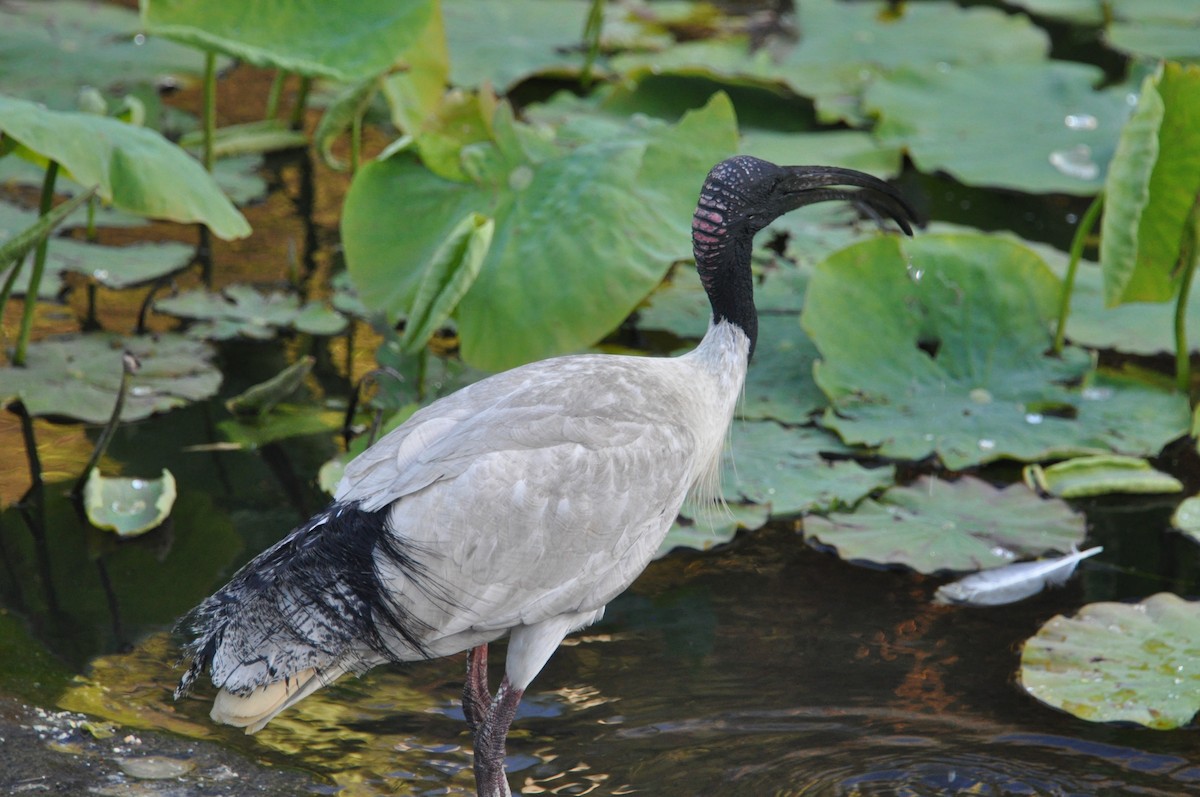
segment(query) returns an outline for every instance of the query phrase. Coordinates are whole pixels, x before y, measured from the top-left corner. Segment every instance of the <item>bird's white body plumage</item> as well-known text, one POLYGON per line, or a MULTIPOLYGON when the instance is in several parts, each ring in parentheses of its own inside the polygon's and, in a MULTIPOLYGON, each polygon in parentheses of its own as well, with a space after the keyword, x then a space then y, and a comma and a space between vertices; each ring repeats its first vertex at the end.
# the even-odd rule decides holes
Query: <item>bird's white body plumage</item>
MULTIPOLYGON (((746 372, 750 341, 739 327, 723 321, 712 325, 698 348, 678 358, 656 358, 592 354, 562 357, 526 365, 477 382, 421 410, 350 463, 335 495, 335 505, 355 504, 367 511, 387 509, 386 531, 414 553, 423 574, 419 582, 380 551, 374 563, 390 597, 420 630, 420 650, 396 634, 384 637, 390 659, 400 661, 453 654, 510 634, 506 672, 514 687, 524 690, 567 633, 600 619, 606 604, 633 581, 657 551, 690 491, 712 492, 725 439, 746 372)), ((347 671, 364 669, 387 659, 365 646, 296 673, 272 660, 271 639, 258 661, 213 656, 212 678, 222 690, 212 712, 215 719, 257 730, 283 709, 347 671)))

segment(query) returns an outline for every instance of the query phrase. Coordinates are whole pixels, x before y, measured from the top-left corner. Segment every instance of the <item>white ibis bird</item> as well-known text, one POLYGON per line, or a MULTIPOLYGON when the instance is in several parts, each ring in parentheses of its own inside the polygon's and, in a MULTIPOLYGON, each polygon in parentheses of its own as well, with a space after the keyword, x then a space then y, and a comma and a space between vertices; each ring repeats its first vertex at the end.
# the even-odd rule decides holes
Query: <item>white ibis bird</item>
POLYGON ((713 310, 709 329, 697 349, 677 358, 660 358, 587 354, 544 360, 486 378, 422 409, 349 463, 331 505, 252 561, 181 621, 191 662, 175 693, 179 699, 206 668, 217 688, 211 718, 255 732, 286 708, 346 673, 361 673, 381 663, 419 660, 467 651, 463 711, 473 736, 475 780, 480 797, 510 795, 504 767, 506 734, 525 690, 567 634, 593 623, 648 564, 688 495, 713 499, 722 448, 755 345, 757 326, 750 258, 753 235, 787 211, 820 201, 845 200, 893 220, 909 235, 914 214, 894 188, 862 172, 819 166, 782 167, 744 155, 715 165, 703 185, 692 225, 695 261, 713 310), (505 673, 494 695, 488 690, 487 643, 508 635, 505 673))

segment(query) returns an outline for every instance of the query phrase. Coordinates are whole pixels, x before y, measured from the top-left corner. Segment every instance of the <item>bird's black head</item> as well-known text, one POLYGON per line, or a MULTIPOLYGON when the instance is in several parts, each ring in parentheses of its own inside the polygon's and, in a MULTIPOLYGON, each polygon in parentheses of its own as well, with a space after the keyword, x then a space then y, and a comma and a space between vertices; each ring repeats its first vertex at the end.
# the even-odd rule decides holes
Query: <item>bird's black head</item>
POLYGON ((725 318, 740 326, 750 338, 752 352, 757 328, 753 304, 750 255, 753 236, 784 213, 810 204, 838 200, 847 201, 879 222, 889 217, 909 236, 916 214, 896 189, 876 177, 854 170, 822 166, 779 166, 751 156, 734 156, 714 166, 704 182, 693 218, 693 249, 700 276, 707 291, 717 320, 725 318))

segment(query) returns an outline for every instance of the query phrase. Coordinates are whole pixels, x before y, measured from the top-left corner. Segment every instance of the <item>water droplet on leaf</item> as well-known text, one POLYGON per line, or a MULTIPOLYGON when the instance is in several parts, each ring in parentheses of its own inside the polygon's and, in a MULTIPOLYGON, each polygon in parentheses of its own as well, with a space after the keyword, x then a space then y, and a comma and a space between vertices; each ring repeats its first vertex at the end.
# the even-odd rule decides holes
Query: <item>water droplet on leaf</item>
POLYGON ((1085 144, 1080 144, 1070 148, 1057 150, 1049 154, 1049 161, 1053 167, 1063 174, 1072 177, 1084 180, 1095 180, 1099 175, 1099 167, 1092 159, 1091 148, 1085 144))

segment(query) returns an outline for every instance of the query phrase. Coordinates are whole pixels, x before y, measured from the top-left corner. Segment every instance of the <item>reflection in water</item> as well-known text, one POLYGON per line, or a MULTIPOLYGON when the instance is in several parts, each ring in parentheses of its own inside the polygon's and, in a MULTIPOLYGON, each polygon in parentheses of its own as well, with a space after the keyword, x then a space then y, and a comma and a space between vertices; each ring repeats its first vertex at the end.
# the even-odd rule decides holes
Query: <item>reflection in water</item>
MULTIPOLYGON (((1078 585, 996 612, 931 605, 934 582, 910 574, 857 569, 806 548, 789 529, 773 528, 741 539, 729 549, 704 555, 680 553, 654 564, 629 593, 613 603, 605 623, 571 639, 554 657, 523 703, 509 743, 511 780, 525 795, 890 795, 1173 795, 1200 789, 1200 761, 1188 736, 1094 726, 1051 711, 1016 691, 1009 680, 1016 663, 1015 645, 1048 616, 1079 604, 1078 585)), ((461 657, 384 669, 322 689, 253 737, 208 722, 206 696, 172 704, 174 650, 162 633, 142 641, 132 652, 98 659, 89 679, 68 688, 61 706, 143 727, 211 738, 272 765, 301 767, 320 775, 340 795, 472 795, 469 740, 458 705, 463 665, 461 657)))

